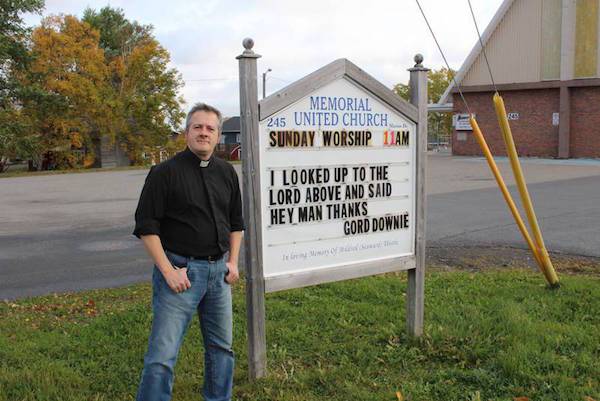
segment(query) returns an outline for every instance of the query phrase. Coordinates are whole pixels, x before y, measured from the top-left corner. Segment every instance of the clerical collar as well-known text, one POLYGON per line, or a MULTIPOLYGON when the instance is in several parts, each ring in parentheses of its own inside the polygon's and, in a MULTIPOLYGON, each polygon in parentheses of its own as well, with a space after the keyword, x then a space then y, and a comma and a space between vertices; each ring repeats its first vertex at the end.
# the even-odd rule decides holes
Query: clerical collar
POLYGON ((213 159, 213 155, 207 160, 203 160, 194 153, 188 147, 184 152, 188 158, 196 164, 197 163, 201 168, 205 168, 208 167, 213 159))

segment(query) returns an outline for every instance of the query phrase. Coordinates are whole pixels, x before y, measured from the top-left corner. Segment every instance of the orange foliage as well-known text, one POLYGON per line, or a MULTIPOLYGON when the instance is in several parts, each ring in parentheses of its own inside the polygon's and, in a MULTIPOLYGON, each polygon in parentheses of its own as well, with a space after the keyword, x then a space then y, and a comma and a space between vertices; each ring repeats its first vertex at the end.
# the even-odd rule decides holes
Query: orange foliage
POLYGON ((178 125, 183 116, 181 109, 182 99, 177 93, 183 82, 175 69, 169 69, 169 53, 150 35, 145 36, 121 54, 107 57, 100 46, 100 33, 70 14, 46 17, 31 35, 33 62, 26 71, 21 71, 19 78, 25 86, 37 88, 44 96, 35 96, 23 103, 23 111, 30 117, 34 135, 40 138, 40 154, 51 152, 58 168, 90 164, 95 146, 101 137, 108 136, 109 141, 116 141, 123 146, 134 164, 142 164, 144 149, 168 148, 173 146, 168 144, 173 127, 178 125), (84 149, 85 155, 73 155, 75 149, 84 149))
MULTIPOLYGON (((91 145, 93 138, 97 138, 101 132, 111 133, 111 111, 106 99, 109 94, 109 88, 107 84, 108 69, 104 62, 104 52, 98 47, 99 34, 88 25, 69 15, 48 16, 32 34, 32 52, 35 57, 27 72, 22 77, 26 84, 39 87, 48 96, 47 100, 26 102, 23 106, 35 122, 33 126, 37 129, 45 150, 57 152, 58 167, 70 167, 77 163, 77 158, 69 154, 71 146, 79 148, 85 145, 91 145)), ((92 151, 92 146, 87 147, 92 151)))

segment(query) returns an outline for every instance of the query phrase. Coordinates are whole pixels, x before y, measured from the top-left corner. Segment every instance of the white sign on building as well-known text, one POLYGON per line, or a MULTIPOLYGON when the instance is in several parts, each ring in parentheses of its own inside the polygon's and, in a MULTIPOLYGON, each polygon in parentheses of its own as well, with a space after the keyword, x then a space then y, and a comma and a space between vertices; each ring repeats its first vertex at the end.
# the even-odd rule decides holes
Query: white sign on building
POLYGON ((469 114, 456 114, 452 117, 454 117, 454 125, 456 130, 459 131, 472 131, 472 128, 470 122, 470 118, 469 114))

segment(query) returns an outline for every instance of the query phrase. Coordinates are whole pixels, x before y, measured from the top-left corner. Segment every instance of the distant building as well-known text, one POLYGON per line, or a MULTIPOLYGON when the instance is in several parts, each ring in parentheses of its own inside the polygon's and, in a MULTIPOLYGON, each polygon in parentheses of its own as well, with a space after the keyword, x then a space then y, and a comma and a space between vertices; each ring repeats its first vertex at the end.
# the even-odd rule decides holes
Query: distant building
POLYGON ((221 139, 219 144, 216 149, 216 153, 218 156, 228 160, 240 160, 241 154, 241 135, 240 116, 233 116, 225 119, 223 123, 221 139))
POLYGON ((102 135, 96 149, 96 162, 93 167, 109 168, 129 166, 131 163, 127 154, 115 139, 114 141, 106 135, 102 135))
MULTIPOLYGON (((600 158, 600 105, 599 20, 600 13, 599 0, 504 0, 496 14, 483 34, 482 38, 497 87, 505 102, 518 152, 523 156, 570 158, 600 158)), ((493 153, 497 155, 505 155, 505 149, 492 103, 494 91, 481 47, 478 42, 463 64, 456 77, 493 153)), ((452 140, 452 150, 454 155, 477 155, 482 154, 469 127, 464 121, 467 110, 452 83, 440 100, 440 104, 452 102, 456 124, 452 140)))
POLYGON ((226 144, 239 144, 241 141, 240 116, 235 116, 226 119, 223 123, 221 143, 226 144))
MULTIPOLYGON (((240 116, 235 116, 225 119, 223 123, 221 140, 217 148, 217 152, 220 157, 231 160, 239 160, 240 156, 240 149, 239 145, 241 141, 240 116)), ((124 166, 129 166, 131 163, 126 152, 115 141, 111 141, 108 136, 102 136, 100 141, 97 145, 97 153, 95 167, 110 168, 124 166)), ((164 151, 159 154, 158 160, 154 155, 148 155, 152 160, 152 164, 162 161, 169 157, 168 152, 164 151)), ((175 141, 180 133, 174 131, 170 135, 170 140, 175 141)))
MULTIPOLYGON (((118 141, 112 140, 106 135, 103 135, 96 147, 96 160, 93 167, 111 168, 127 166, 133 164, 125 150, 125 144, 123 143, 119 144, 118 141)), ((169 158, 171 156, 167 147, 157 147, 155 152, 151 151, 143 156, 147 157, 152 165, 159 163, 169 158)), ((172 130, 167 141, 173 142, 177 141, 179 137, 182 133, 172 130)))

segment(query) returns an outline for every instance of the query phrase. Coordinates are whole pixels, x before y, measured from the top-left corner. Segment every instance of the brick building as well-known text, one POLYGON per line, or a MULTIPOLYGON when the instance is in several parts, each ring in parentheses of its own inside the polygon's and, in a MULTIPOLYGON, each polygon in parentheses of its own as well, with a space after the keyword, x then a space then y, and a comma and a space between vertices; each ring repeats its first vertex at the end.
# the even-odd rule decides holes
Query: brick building
MULTIPOLYGON (((491 22, 481 36, 498 90, 504 99, 518 153, 523 156, 570 158, 600 158, 600 65, 599 58, 600 34, 599 17, 600 13, 599 0, 504 0, 491 22)), ((479 124, 494 155, 506 155, 505 148, 492 103, 493 89, 481 47, 477 42, 457 74, 457 78, 466 99, 479 124)), ((467 124, 458 123, 455 128, 452 139, 452 150, 454 155, 481 155, 480 150, 467 124)), ((439 103, 453 103, 453 113, 462 121, 467 111, 453 83, 443 95, 439 103)))

